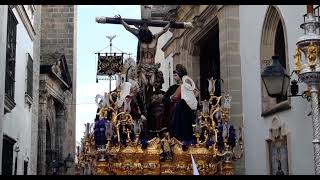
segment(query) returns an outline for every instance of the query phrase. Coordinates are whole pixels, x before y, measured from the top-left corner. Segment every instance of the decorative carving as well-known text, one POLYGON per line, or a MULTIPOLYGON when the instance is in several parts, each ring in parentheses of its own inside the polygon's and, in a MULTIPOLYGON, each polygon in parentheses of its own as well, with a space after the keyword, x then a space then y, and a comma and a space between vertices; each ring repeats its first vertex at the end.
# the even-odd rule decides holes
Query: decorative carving
POLYGON ((187 151, 180 154, 174 154, 172 161, 168 161, 160 162, 160 155, 158 152, 157 154, 153 153, 152 154, 145 152, 149 150, 137 152, 137 148, 131 147, 125 147, 123 150, 116 154, 116 161, 97 162, 94 168, 98 175, 116 175, 114 174, 123 175, 192 175, 193 171, 190 156, 192 152, 197 162, 199 173, 203 175, 233 175, 234 167, 232 163, 219 163, 217 159, 209 155, 207 151, 202 151, 206 148, 193 148, 191 153, 187 151))
POLYGON ((117 73, 121 72, 123 67, 122 60, 123 60, 123 56, 103 56, 99 55, 98 58, 97 75, 100 76, 109 76, 114 75, 117 73))
POLYGON ((173 160, 173 156, 172 147, 174 144, 174 143, 171 139, 168 131, 167 133, 166 131, 165 136, 163 139, 161 139, 162 156, 161 160, 166 161, 171 161, 173 160))
POLYGON ((302 68, 301 53, 300 49, 298 48, 297 48, 294 56, 295 62, 294 60, 295 67, 295 71, 299 73, 300 72, 302 68))
MULTIPOLYGON (((148 141, 147 146, 143 148, 138 136, 135 141, 132 141, 130 136, 131 130, 137 122, 132 118, 128 112, 123 112, 117 113, 117 109, 111 122, 116 125, 115 130, 120 138, 120 131, 125 129, 129 136, 123 136, 127 140, 125 144, 117 143, 108 140, 106 151, 98 151, 95 147, 94 139, 91 132, 87 133, 84 140, 84 148, 79 157, 79 166, 85 168, 91 167, 97 175, 103 175, 189 175, 193 174, 192 164, 190 154, 194 156, 200 174, 207 175, 232 175, 234 170, 232 159, 242 157, 236 157, 233 153, 234 147, 230 141, 231 127, 226 121, 223 127, 223 132, 228 130, 229 136, 222 135, 222 140, 218 139, 221 135, 217 134, 221 131, 214 120, 216 113, 220 112, 223 113, 223 109, 219 105, 222 96, 211 99, 218 99, 214 104, 211 100, 211 108, 214 108, 207 115, 206 119, 199 121, 198 126, 204 129, 204 135, 207 137, 201 142, 198 140, 196 144, 191 144, 187 150, 183 150, 183 144, 175 138, 170 138, 168 132, 161 140, 158 136, 148 141), (217 143, 207 146, 210 139, 217 143), (225 150, 222 150, 221 143, 222 143, 225 150)), ((241 142, 239 142, 241 152, 243 151, 241 142)), ((223 118, 221 115, 218 119, 223 118)), ((200 129, 199 135, 202 133, 200 129)))
POLYGON ((59 60, 61 59, 57 60, 55 64, 50 68, 52 68, 52 72, 54 72, 59 78, 63 77, 61 75, 61 60, 59 60))
POLYGON ((311 68, 315 68, 317 61, 318 47, 313 43, 315 42, 311 42, 308 47, 307 50, 308 56, 307 54, 308 59, 308 63, 310 67, 311 68))
POLYGON ((161 64, 159 63, 155 63, 157 64, 139 64, 137 67, 137 73, 138 73, 141 80, 144 85, 149 85, 153 86, 153 85, 155 78, 155 74, 160 67, 161 64))

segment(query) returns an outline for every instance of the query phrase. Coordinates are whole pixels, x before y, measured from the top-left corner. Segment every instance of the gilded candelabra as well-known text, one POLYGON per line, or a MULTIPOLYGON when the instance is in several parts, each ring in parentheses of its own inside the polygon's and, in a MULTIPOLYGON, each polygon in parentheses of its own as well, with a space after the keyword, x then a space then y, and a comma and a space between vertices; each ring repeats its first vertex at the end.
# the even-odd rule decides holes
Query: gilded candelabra
MULTIPOLYGON (((222 158, 224 163, 228 164, 232 163, 232 160, 240 159, 243 155, 244 151, 243 149, 242 132, 241 127, 239 130, 239 135, 237 140, 236 137, 234 126, 229 122, 231 114, 231 95, 227 94, 223 96, 215 96, 214 88, 212 88, 210 93, 210 97, 209 101, 202 101, 202 111, 199 116, 194 127, 194 133, 197 140, 197 146, 209 146, 209 149, 213 152, 213 156, 220 157, 222 158), (199 141, 203 130, 203 141, 199 141)), ((215 82, 213 80, 213 87, 215 82)))

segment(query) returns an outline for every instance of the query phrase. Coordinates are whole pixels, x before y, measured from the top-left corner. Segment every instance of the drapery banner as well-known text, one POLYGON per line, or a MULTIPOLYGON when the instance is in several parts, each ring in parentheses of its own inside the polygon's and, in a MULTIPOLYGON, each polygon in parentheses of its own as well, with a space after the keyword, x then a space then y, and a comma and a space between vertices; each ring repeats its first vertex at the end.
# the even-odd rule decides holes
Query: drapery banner
POLYGON ((98 55, 98 61, 97 72, 97 76, 111 76, 121 72, 123 67, 123 56, 104 56, 98 55))

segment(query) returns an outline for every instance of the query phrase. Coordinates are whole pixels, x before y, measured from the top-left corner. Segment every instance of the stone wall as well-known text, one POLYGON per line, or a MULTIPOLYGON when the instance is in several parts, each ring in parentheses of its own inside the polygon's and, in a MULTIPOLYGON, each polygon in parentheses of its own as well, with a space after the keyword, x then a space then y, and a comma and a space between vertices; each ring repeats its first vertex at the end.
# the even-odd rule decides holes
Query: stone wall
POLYGON ((36 34, 36 35, 33 41, 34 42, 33 47, 33 64, 34 62, 33 69, 33 95, 34 93, 33 101, 34 105, 32 110, 31 127, 31 148, 30 155, 29 170, 29 174, 34 175, 38 174, 37 173, 37 156, 38 136, 38 121, 39 105, 38 107, 39 101, 39 87, 40 65, 40 40, 41 36, 40 32, 41 24, 41 8, 40 4, 35 6, 34 19, 34 27, 36 34))
MULTIPOLYGON (((39 139, 38 152, 39 150, 38 159, 38 174, 51 174, 51 171, 47 169, 48 165, 46 151, 50 150, 52 153, 52 160, 49 156, 50 161, 55 160, 63 162, 70 152, 72 156, 75 152, 75 145, 74 141, 75 133, 73 129, 75 122, 72 115, 72 95, 70 91, 65 89, 64 84, 57 78, 53 75, 45 74, 41 74, 40 79, 40 94, 39 117, 39 139), (46 138, 49 138, 46 134, 49 127, 50 132, 50 140, 46 138), (50 142, 50 144, 46 143, 50 142)), ((70 168, 66 173, 64 168, 59 171, 59 174, 69 173, 72 174, 75 168, 70 168)))
MULTIPOLYGON (((41 12, 41 54, 45 54, 59 52, 57 53, 65 54, 71 76, 73 80, 73 72, 75 69, 73 62, 74 56, 73 51, 74 53, 74 30, 75 26, 74 19, 75 13, 74 9, 74 5, 42 5, 41 12)), ((53 64, 47 59, 41 59, 41 64, 53 64)))
MULTIPOLYGON (((65 121, 64 132, 67 132, 55 136, 62 136, 57 138, 63 139, 63 151, 61 152, 61 156, 66 157, 70 152, 73 157, 75 150, 75 131, 76 118, 75 114, 76 110, 75 106, 76 102, 76 16, 76 5, 42 5, 41 12, 41 49, 40 47, 41 54, 41 64, 54 64, 56 60, 51 58, 50 59, 50 55, 56 53, 63 54, 65 55, 69 71, 72 81, 72 88, 67 95, 63 91, 61 95, 65 98, 63 103, 66 108, 64 112, 65 121)), ((46 132, 42 129, 42 133, 46 132)), ((41 136, 39 133, 39 137, 41 136)), ((43 169, 40 171, 44 171, 43 169)))

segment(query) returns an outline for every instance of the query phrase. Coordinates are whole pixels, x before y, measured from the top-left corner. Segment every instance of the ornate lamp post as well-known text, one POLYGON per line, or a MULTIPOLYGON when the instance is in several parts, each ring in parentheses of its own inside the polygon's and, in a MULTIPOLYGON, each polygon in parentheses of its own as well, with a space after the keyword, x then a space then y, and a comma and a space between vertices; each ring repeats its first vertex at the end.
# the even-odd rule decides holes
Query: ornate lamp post
MULTIPOLYGON (((313 128, 313 136, 314 140, 312 142, 314 146, 314 154, 315 170, 315 174, 320 175, 320 129, 319 112, 318 97, 320 81, 320 71, 319 54, 318 50, 320 45, 320 38, 319 31, 320 23, 314 14, 313 5, 307 5, 307 17, 304 23, 300 26, 304 31, 304 35, 299 38, 296 44, 297 46, 296 52, 294 56, 295 62, 294 60, 295 68, 294 72, 299 76, 300 81, 306 84, 308 88, 302 95, 302 97, 311 97, 312 118, 313 128), (304 55, 304 58, 302 58, 302 51, 304 55)), ((281 66, 277 61, 275 57, 273 57, 274 62, 271 66, 267 67, 261 75, 263 81, 266 87, 269 96, 274 97, 285 97, 289 83, 289 77, 284 70, 279 67, 279 65, 281 66)), ((291 92, 295 97, 298 91, 297 81, 293 80, 291 87, 291 92)))
POLYGON ((313 136, 314 140, 312 141, 314 146, 315 173, 320 176, 320 130, 319 113, 318 98, 320 79, 320 65, 318 60, 319 56, 318 51, 320 43, 319 31, 316 30, 320 28, 320 23, 314 15, 313 5, 307 5, 307 18, 305 22, 300 26, 304 31, 304 35, 300 37, 296 43, 297 47, 295 58, 295 69, 301 81, 307 84, 309 90, 310 88, 311 100, 312 115, 313 129, 313 136), (304 54, 304 62, 302 62, 301 57, 301 50, 304 54))

